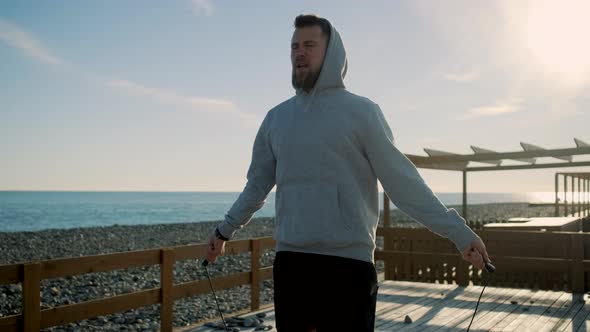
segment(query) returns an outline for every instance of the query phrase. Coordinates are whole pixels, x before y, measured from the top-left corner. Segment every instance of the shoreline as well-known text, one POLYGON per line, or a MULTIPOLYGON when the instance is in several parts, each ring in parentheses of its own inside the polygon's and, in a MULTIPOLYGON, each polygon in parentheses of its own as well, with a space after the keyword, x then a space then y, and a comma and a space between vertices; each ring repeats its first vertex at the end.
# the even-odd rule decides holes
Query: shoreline
MULTIPOLYGON (((85 227, 66 229, 55 229, 31 232, 0 232, 0 265, 61 258, 94 255, 200 243, 204 243, 210 232, 219 221, 148 225, 85 227)), ((160 270, 158 265, 45 280, 41 286, 41 308, 45 309, 142 290, 159 287, 160 270)), ((127 328, 143 331, 159 331, 159 305, 154 305, 129 311, 47 329, 47 331, 117 331, 127 328)), ((552 216, 553 207, 529 207, 528 203, 495 203, 469 206, 470 221, 489 222, 502 221, 512 217, 537 216, 552 216)), ((174 327, 181 327, 209 319, 215 319, 218 315, 211 293, 175 301, 174 312, 174 327)), ((250 286, 243 286, 217 292, 222 309, 228 316, 235 312, 249 308, 250 286)), ((249 253, 221 256, 215 264, 211 264, 209 268, 212 277, 248 271, 250 262, 249 253)), ((0 317, 20 313, 22 288, 20 284, 0 285, 0 317)), ((274 231, 274 218, 253 218, 250 223, 237 233, 235 239, 272 236, 274 231)), ((174 283, 206 279, 206 274, 196 260, 177 262, 174 269, 174 283)), ((391 216, 394 226, 416 228, 421 226, 398 210, 391 210, 391 216)), ((273 280, 265 280, 261 288, 261 306, 273 302, 273 280)), ((275 250, 267 250, 262 252, 261 267, 272 266, 275 250)), ((382 272, 382 263, 376 262, 377 273, 382 272)))

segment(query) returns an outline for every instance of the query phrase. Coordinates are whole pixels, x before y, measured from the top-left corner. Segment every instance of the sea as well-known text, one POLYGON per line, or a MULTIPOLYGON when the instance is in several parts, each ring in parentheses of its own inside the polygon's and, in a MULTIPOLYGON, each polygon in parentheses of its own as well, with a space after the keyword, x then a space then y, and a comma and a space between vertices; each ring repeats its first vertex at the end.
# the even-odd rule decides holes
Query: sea
MULTIPOLYGON (((45 191, 0 191, 0 232, 38 231, 48 229, 64 229, 82 227, 122 225, 161 224, 214 221, 222 220, 225 214, 239 196, 240 192, 101 192, 45 191)), ((502 193, 480 193, 468 193, 468 204, 501 203, 521 202, 550 203, 554 200, 554 192, 502 193)), ((275 215, 274 193, 271 193, 263 207, 253 217, 271 217, 275 215)), ((462 193, 435 193, 445 205, 460 205, 462 200, 462 193)))

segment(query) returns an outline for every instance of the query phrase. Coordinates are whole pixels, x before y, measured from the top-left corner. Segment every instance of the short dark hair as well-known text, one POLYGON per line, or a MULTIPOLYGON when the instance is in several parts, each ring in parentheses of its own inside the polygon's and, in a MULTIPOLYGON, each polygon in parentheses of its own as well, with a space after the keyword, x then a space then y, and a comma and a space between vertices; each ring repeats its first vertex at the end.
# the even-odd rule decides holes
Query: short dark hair
POLYGON ((331 26, 328 20, 324 18, 318 16, 314 14, 303 14, 299 15, 295 18, 294 25, 295 28, 301 28, 311 26, 316 26, 314 25, 320 26, 323 33, 329 41, 331 34, 331 26))

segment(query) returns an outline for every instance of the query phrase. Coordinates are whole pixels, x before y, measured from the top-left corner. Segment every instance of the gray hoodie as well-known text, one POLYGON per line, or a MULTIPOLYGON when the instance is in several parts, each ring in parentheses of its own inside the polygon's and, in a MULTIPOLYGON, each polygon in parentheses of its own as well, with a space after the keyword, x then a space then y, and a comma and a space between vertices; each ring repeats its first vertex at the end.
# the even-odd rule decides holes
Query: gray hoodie
POLYGON ((478 237, 454 209, 447 209, 427 186, 412 163, 395 147, 391 130, 378 105, 366 98, 353 94, 346 90, 343 81, 347 67, 346 53, 339 33, 331 26, 331 35, 322 69, 314 88, 309 94, 297 89, 296 95, 270 110, 263 121, 256 136, 245 188, 218 227, 221 234, 231 239, 237 231, 248 223, 255 212, 262 207, 271 189, 276 185, 276 205, 275 230, 276 250, 331 255, 374 262, 375 239, 379 215, 378 179, 392 201, 397 207, 432 231, 451 240, 460 252, 478 237))

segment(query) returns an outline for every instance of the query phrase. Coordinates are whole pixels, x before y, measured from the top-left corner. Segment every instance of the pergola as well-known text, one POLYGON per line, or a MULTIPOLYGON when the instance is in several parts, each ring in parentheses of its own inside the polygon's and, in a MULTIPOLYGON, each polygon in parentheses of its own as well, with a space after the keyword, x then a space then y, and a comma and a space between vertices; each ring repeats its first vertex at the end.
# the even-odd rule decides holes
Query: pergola
MULTIPOLYGON (((520 142, 523 151, 507 152, 499 152, 474 146, 470 146, 474 154, 458 154, 432 149, 423 149, 428 156, 422 156, 409 154, 405 155, 419 168, 456 171, 462 172, 463 178, 462 216, 467 220, 467 173, 471 172, 532 169, 590 166, 590 160, 575 161, 573 156, 590 155, 590 144, 574 137, 575 148, 547 149, 531 144, 520 142), (538 163, 538 158, 549 157, 556 161, 538 163), (523 164, 502 165, 507 160, 516 161, 523 164), (474 165, 473 162, 487 164, 482 166, 474 165)), ((566 194, 568 176, 572 179, 572 190, 574 185, 574 178, 578 179, 578 190, 583 187, 587 192, 590 187, 590 176, 586 173, 558 173, 555 178, 556 188, 556 209, 558 213, 558 189, 559 185, 558 176, 563 176, 566 194)), ((389 199, 385 193, 384 198, 384 220, 389 220, 389 199)))

